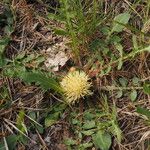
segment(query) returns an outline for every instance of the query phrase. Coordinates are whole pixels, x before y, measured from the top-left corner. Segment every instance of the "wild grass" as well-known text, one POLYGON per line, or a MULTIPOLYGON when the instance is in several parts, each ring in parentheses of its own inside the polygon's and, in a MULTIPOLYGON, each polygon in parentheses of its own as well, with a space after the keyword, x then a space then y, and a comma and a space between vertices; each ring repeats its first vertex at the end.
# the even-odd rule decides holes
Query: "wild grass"
POLYGON ((100 14, 99 9, 101 6, 100 2, 96 1, 98 0, 93 0, 92 2, 88 1, 77 0, 73 1, 67 0, 61 0, 60 3, 60 8, 58 8, 56 9, 57 13, 56 15, 52 14, 49 14, 48 17, 51 18, 52 18, 64 24, 64 28, 60 29, 61 30, 57 29, 56 30, 55 32, 58 34, 64 34, 68 36, 70 40, 71 48, 73 52, 75 58, 75 62, 81 62, 81 57, 85 51, 86 53, 87 51, 87 47, 89 40, 90 36, 92 36, 96 30, 99 25, 100 25, 103 18, 103 14, 100 14))

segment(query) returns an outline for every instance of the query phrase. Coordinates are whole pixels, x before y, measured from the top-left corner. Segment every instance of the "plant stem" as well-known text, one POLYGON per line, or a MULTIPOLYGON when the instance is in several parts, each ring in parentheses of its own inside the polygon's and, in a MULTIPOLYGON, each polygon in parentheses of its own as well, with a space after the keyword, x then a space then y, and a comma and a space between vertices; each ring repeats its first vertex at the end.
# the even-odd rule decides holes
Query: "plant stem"
POLYGON ((132 87, 134 86, 128 87, 123 87, 109 86, 103 86, 99 88, 103 90, 109 91, 122 90, 120 91, 125 90, 143 90, 143 87, 132 87))

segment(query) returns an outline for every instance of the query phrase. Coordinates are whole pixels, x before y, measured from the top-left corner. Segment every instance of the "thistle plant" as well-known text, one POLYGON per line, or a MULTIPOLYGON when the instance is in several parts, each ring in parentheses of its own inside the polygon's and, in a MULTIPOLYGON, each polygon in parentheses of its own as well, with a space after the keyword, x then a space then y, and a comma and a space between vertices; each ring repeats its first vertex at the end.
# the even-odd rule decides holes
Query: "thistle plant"
POLYGON ((73 57, 76 64, 79 64, 80 60, 82 56, 83 52, 86 52, 88 48, 88 42, 89 38, 96 30, 99 25, 100 25, 101 19, 100 14, 102 13, 98 13, 99 3, 97 0, 90 1, 76 0, 59 0, 60 6, 60 8, 56 8, 57 12, 56 14, 50 14, 47 16, 51 19, 57 20, 57 21, 62 23, 63 25, 62 27, 58 28, 55 29, 55 33, 67 36, 70 40, 70 42, 69 42, 72 52, 73 57))
POLYGON ((85 72, 81 71, 71 71, 73 72, 69 72, 62 80, 61 83, 60 83, 64 93, 66 100, 66 102, 70 104, 74 104, 74 103, 79 101, 79 99, 85 97, 86 95, 90 95, 93 93, 90 91, 90 87, 93 85, 91 84, 93 83, 89 82, 89 78, 86 74, 85 72))

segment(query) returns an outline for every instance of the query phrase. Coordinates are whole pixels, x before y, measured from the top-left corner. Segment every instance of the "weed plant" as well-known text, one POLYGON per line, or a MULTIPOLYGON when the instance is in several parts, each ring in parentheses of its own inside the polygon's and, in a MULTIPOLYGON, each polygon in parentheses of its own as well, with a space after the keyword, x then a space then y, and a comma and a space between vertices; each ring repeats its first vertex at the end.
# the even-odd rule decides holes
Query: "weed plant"
POLYGON ((71 48, 73 52, 75 60, 75 62, 81 62, 81 57, 85 51, 86 53, 88 49, 87 48, 90 36, 92 36, 96 30, 97 28, 101 23, 103 19, 103 13, 101 13, 99 12, 101 3, 96 0, 91 1, 73 0, 60 0, 60 8, 57 8, 56 11, 57 12, 56 15, 52 14, 49 14, 48 17, 56 20, 64 24, 64 28, 58 29, 57 27, 55 30, 56 34, 58 34, 65 35, 69 37, 70 41, 71 48))

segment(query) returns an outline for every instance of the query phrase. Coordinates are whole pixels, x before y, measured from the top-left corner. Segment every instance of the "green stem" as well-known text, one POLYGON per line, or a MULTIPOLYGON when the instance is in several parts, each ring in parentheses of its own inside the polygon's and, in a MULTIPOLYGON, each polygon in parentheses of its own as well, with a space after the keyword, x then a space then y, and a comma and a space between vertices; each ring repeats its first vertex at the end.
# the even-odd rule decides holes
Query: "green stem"
POLYGON ((101 89, 104 90, 109 91, 122 90, 120 91, 125 90, 143 90, 143 87, 132 87, 134 86, 130 87, 123 87, 109 86, 102 86, 101 89))

